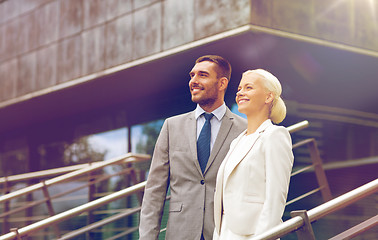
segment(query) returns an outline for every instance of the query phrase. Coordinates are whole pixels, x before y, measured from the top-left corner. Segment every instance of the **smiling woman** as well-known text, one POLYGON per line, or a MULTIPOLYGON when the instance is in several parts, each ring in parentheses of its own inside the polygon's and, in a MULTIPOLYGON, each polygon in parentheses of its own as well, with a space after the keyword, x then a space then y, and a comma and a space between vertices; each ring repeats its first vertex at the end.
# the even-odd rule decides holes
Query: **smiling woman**
POLYGON ((244 73, 240 82, 236 96, 239 112, 246 114, 248 122, 247 130, 243 132, 231 143, 229 152, 219 168, 214 199, 214 215, 215 223, 214 240, 224 240, 228 239, 241 240, 247 240, 279 224, 284 212, 293 162, 292 143, 290 135, 285 127, 273 125, 272 121, 279 124, 286 116, 286 108, 280 96, 282 91, 281 86, 277 78, 265 70, 259 69, 248 71, 244 73))

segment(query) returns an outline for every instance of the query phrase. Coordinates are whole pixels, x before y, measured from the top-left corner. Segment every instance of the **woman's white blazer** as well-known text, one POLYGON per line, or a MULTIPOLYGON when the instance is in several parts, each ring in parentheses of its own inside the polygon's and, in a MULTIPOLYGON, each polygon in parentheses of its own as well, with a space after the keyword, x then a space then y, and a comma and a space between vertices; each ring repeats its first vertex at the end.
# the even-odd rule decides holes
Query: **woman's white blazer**
POLYGON ((214 199, 214 209, 215 231, 220 233, 222 218, 223 214, 227 215, 227 228, 236 234, 245 235, 256 235, 265 231, 279 224, 281 220, 284 211, 288 190, 293 161, 292 144, 290 135, 287 129, 283 127, 275 125, 268 119, 260 126, 249 143, 247 148, 245 148, 240 151, 234 151, 235 147, 246 132, 241 133, 230 145, 230 149, 219 169, 217 176, 216 189, 214 199), (225 164, 232 159, 232 163, 225 170, 225 164))

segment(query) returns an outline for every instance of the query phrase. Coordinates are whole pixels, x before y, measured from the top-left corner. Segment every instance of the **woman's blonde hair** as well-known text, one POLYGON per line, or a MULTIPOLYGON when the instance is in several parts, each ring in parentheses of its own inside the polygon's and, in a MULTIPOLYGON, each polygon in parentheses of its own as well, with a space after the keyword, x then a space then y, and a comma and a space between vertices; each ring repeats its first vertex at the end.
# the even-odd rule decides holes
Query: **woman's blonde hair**
POLYGON ((276 124, 277 124, 283 121, 286 116, 286 106, 284 102, 281 97, 282 89, 281 85, 279 81, 274 75, 267 71, 263 69, 256 69, 254 70, 249 70, 243 73, 244 76, 244 74, 255 73, 261 76, 263 81, 262 82, 266 89, 273 94, 274 99, 273 99, 269 118, 276 124))

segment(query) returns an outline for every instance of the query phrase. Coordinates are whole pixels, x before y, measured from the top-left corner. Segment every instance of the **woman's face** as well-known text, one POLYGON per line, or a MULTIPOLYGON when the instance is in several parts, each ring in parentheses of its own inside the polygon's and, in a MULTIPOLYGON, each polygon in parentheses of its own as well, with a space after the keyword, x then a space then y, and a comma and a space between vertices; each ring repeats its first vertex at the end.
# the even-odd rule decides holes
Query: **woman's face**
POLYGON ((262 82, 263 81, 262 77, 258 74, 254 73, 247 73, 249 74, 244 74, 240 82, 236 96, 236 102, 238 105, 238 111, 247 115, 254 114, 264 110, 270 102, 271 93, 269 93, 265 87, 262 82))

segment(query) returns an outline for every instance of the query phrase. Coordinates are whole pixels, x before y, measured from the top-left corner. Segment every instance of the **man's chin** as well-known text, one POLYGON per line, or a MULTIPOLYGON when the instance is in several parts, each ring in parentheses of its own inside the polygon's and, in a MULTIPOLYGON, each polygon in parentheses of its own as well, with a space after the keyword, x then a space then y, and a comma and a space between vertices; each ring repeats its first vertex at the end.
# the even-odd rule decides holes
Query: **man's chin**
POLYGON ((192 95, 192 99, 191 97, 192 102, 199 104, 201 102, 201 98, 195 95, 192 95))
POLYGON ((215 102, 208 99, 194 98, 192 96, 192 102, 193 102, 202 106, 206 106, 210 104, 210 105, 214 103, 215 102))

